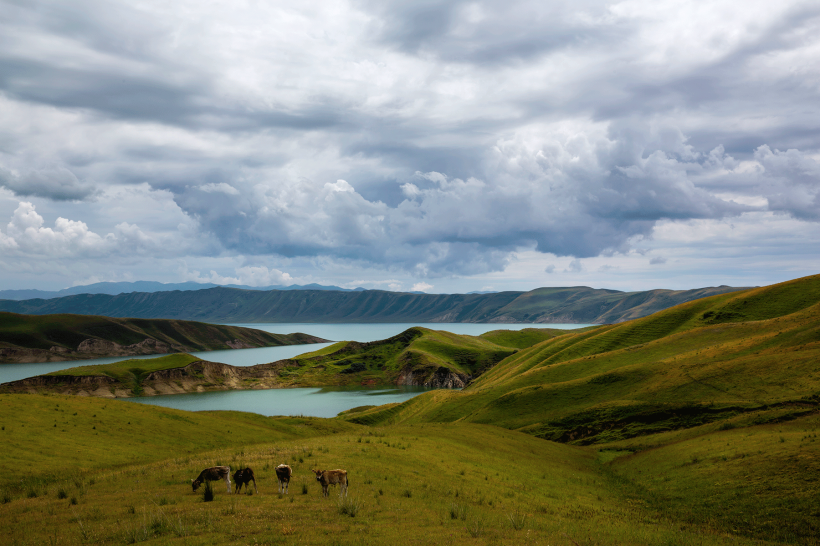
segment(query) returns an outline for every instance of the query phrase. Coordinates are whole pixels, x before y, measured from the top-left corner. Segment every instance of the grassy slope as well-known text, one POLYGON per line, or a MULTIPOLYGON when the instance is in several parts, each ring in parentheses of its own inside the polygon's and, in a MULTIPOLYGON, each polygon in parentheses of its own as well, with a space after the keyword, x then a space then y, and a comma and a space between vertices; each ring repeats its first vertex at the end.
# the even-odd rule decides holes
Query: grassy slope
MULTIPOLYGON (((567 333, 518 352, 479 378, 465 391, 435 396, 437 403, 414 399, 405 404, 412 420, 453 421, 458 419, 496 424, 559 440, 602 441, 695 424, 767 405, 790 402, 820 393, 820 372, 817 368, 820 349, 820 275, 738 294, 727 294, 690 302, 637 321, 567 333), (429 407, 421 413, 416 409, 423 404, 429 407)), ((379 409, 357 417, 377 423, 379 409)), ((402 420, 401 412, 388 408, 389 420, 402 420)))
POLYGON ((592 449, 546 442, 525 434, 479 425, 430 425, 369 429, 338 420, 273 418, 237 413, 190 413, 123 402, 52 396, 0 395, 5 429, 0 431, 9 450, 4 459, 16 471, 0 477, 1 532, 9 544, 231 544, 494 544, 746 545, 763 543, 721 534, 707 527, 685 526, 656 512, 603 466, 592 449), (260 494, 227 496, 221 483, 215 483, 216 501, 204 504, 202 494, 192 494, 189 482, 202 468, 218 464, 255 469, 260 494), (330 500, 322 498, 310 468, 347 468, 351 482, 346 514, 341 512, 332 487, 330 500), (289 462, 295 471, 288 497, 276 495, 275 465, 289 462))
POLYGON ((613 455, 605 468, 636 500, 653 509, 660 518, 679 517, 683 523, 694 523, 744 535, 814 545, 820 533, 820 512, 817 501, 820 490, 820 444, 816 437, 820 423, 820 275, 738 294, 719 296, 686 304, 631 323, 566 334, 523 350, 495 367, 462 392, 430 392, 399 405, 362 411, 343 418, 364 424, 484 421, 561 441, 588 444, 613 455))
POLYGON ((308 353, 292 359, 292 365, 285 369, 282 376, 290 378, 294 385, 335 385, 358 384, 362 382, 394 383, 402 372, 412 371, 419 380, 428 379, 442 368, 464 376, 476 376, 516 351, 518 346, 525 346, 555 335, 556 330, 546 330, 540 333, 527 329, 520 332, 496 333, 479 337, 460 335, 418 327, 413 327, 398 335, 386 340, 368 343, 342 342, 316 352, 308 353))
POLYGON ((339 421, 305 418, 272 418, 237 412, 188 412, 127 402, 92 398, 51 395, 0 394, 0 435, 3 447, 2 459, 8 468, 14 468, 16 472, 0 475, 0 488, 16 494, 28 483, 50 483, 59 480, 59 474, 67 471, 71 476, 82 475, 85 471, 117 468, 123 465, 149 462, 237 444, 250 444, 303 437, 356 429, 356 425, 349 425, 339 421))
POLYGON ((108 364, 98 365, 81 366, 53 372, 45 375, 54 376, 68 375, 73 376, 92 376, 105 375, 123 383, 129 383, 133 381, 139 382, 152 372, 157 371, 182 367, 201 359, 187 354, 175 354, 149 359, 130 359, 108 364))
MULTIPOLYGON (((152 338, 182 350, 189 351, 228 349, 227 341, 239 340, 254 346, 272 346, 296 344, 310 342, 304 334, 274 334, 253 329, 176 320, 144 319, 124 319, 94 316, 64 314, 50 315, 24 315, 0 312, 0 347, 22 348, 48 350, 55 346, 75 351, 79 344, 89 338, 111 341, 121 345, 130 345, 152 338)), ((79 354, 74 358, 83 358, 79 354)))

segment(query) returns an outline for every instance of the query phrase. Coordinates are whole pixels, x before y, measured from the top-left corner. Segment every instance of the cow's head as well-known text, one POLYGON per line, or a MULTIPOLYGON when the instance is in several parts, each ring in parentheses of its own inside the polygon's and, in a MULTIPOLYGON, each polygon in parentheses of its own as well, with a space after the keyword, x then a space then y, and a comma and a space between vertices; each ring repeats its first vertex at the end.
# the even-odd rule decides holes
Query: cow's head
POLYGON ((316 475, 316 480, 320 482, 325 471, 323 470, 318 470, 314 469, 312 470, 316 475))
POLYGON ((192 488, 194 492, 196 492, 201 483, 198 479, 192 479, 192 488))

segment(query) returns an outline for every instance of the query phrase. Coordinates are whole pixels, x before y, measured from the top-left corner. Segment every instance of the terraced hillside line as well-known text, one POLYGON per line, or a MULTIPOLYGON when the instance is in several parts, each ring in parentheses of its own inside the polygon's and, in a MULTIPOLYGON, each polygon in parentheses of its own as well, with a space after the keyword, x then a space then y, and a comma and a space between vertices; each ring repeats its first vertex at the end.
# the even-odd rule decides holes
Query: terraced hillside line
POLYGON ((274 334, 255 329, 188 321, 153 319, 127 319, 66 314, 48 315, 24 315, 0 312, 0 363, 70 361, 112 356, 127 356, 277 346, 328 342, 321 338, 300 333, 288 334, 274 334))

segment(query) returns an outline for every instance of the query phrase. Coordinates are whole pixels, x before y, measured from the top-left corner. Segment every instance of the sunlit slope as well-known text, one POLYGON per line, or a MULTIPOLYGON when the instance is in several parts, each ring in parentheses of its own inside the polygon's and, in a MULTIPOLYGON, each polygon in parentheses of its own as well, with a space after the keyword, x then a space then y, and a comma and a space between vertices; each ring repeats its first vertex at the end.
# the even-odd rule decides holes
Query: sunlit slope
POLYGON ((28 477, 44 480, 57 473, 69 470, 72 476, 87 470, 116 467, 126 464, 141 463, 218 448, 306 437, 356 429, 355 425, 338 421, 314 418, 272 418, 243 412, 189 412, 128 402, 85 397, 53 395, 0 394, 0 442, 3 446, 2 460, 7 467, 18 469, 0 477, 0 489, 17 487, 28 477))
POLYGON ((327 348, 291 359, 283 374, 301 385, 333 385, 358 384, 362 382, 420 384, 435 386, 452 386, 454 380, 458 386, 492 368, 495 364, 524 347, 561 335, 565 331, 552 329, 527 329, 520 331, 493 331, 480 336, 461 335, 418 327, 413 327, 389 339, 366 343, 342 342, 327 348))
POLYGON ((567 333, 518 352, 487 372, 462 392, 423 395, 400 406, 367 412, 349 419, 364 423, 414 421, 465 421, 491 423, 559 441, 598 442, 696 425, 765 406, 786 403, 815 404, 808 398, 820 392, 820 276, 812 276, 773 286, 696 300, 626 324, 604 326, 579 333, 567 333))

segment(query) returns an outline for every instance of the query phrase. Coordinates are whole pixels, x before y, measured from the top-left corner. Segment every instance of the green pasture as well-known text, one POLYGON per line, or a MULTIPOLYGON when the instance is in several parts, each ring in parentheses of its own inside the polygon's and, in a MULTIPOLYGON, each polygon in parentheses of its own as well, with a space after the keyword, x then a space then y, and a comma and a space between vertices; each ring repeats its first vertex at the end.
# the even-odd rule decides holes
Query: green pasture
POLYGON ((481 424, 425 424, 390 427, 363 427, 335 419, 266 418, 242 413, 188 413, 117 401, 34 395, 0 395, 3 418, 28 406, 24 421, 3 425, 4 443, 13 437, 14 450, 3 461, 18 471, 0 478, 0 531, 10 545, 81 544, 505 544, 745 545, 774 543, 729 529, 723 522, 681 520, 663 506, 655 506, 640 479, 631 478, 631 467, 620 468, 623 457, 604 463, 598 450, 549 442, 528 435, 481 424), (219 464, 254 468, 260 494, 227 495, 223 482, 214 482, 215 500, 205 503, 202 489, 193 494, 189 483, 203 468, 219 464), (345 468, 351 481, 347 499, 339 499, 336 487, 324 499, 310 469, 345 468), (274 467, 284 462, 295 469, 288 495, 278 495, 274 467), (54 418, 67 432, 47 431, 54 418))

